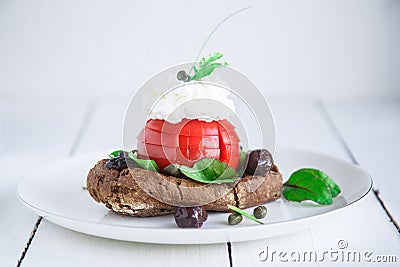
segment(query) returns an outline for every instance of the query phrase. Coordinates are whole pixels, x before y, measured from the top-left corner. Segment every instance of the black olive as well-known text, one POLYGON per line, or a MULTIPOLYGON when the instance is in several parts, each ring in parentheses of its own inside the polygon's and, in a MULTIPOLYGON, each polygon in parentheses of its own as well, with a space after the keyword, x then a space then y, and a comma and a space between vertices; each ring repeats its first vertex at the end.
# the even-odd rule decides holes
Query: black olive
POLYGON ((128 168, 128 166, 131 168, 135 167, 139 167, 139 165, 128 156, 128 152, 124 151, 122 152, 120 152, 118 156, 110 159, 106 162, 105 166, 110 169, 112 168, 117 170, 120 171, 126 168, 128 168))
POLYGON ((117 170, 120 171, 123 169, 127 168, 127 164, 125 158, 121 157, 114 157, 116 158, 112 158, 107 161, 105 166, 110 169, 112 168, 117 170))
POLYGON ((185 228, 200 228, 205 221, 207 220, 208 216, 208 215, 204 207, 200 206, 195 206, 197 207, 178 207, 174 215, 175 221, 178 226, 178 227, 185 228))
POLYGON ((249 152, 249 157, 246 169, 246 173, 253 175, 257 175, 262 176, 267 174, 274 164, 272 155, 271 154, 267 149, 257 149, 249 152))

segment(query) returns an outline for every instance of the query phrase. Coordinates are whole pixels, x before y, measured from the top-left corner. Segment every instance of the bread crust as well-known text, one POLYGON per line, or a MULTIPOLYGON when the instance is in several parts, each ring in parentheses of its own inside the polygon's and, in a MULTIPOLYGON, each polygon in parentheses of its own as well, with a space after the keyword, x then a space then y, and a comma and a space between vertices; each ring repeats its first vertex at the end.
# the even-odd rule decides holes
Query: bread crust
POLYGON ((177 206, 196 206, 207 198, 214 200, 210 203, 202 204, 207 211, 229 211, 226 204, 230 204, 241 208, 246 208, 258 205, 275 200, 280 197, 282 186, 282 176, 276 166, 264 177, 247 175, 235 183, 211 184, 204 184, 193 180, 173 177, 142 169, 133 168, 130 172, 127 168, 120 171, 114 169, 110 169, 105 166, 107 159, 102 159, 97 162, 87 175, 87 189, 90 194, 97 202, 105 204, 107 208, 121 214, 140 217, 157 216, 175 212, 177 206), (144 182, 150 183, 151 190, 145 190, 139 185, 144 182), (159 196, 163 195, 163 203, 152 196, 159 196), (198 191, 193 195, 194 188, 198 191), (131 177, 133 172, 135 178, 131 177), (222 195, 222 197, 215 197, 222 195))

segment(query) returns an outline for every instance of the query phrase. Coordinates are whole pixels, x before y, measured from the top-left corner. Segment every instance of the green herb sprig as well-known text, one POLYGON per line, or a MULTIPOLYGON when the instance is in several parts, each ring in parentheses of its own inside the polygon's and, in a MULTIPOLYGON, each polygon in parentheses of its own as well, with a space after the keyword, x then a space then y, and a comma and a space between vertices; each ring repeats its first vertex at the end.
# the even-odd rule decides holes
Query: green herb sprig
MULTIPOLYGON (((190 69, 188 73, 190 75, 195 66, 195 64, 198 60, 203 50, 208 42, 221 25, 222 25, 228 20, 232 17, 239 13, 240 13, 248 9, 254 7, 252 6, 247 6, 247 7, 240 9, 232 13, 226 17, 215 26, 209 34, 203 43, 194 61, 195 62, 190 69)), ((188 80, 182 79, 183 80, 187 81, 188 80)))
POLYGON ((334 198, 340 193, 341 189, 328 175, 321 171, 316 169, 308 168, 303 168, 293 173, 289 178, 283 185, 283 195, 286 199, 290 201, 299 202, 307 200, 310 200, 322 205, 327 205, 332 204, 334 198))
POLYGON ((203 78, 210 75, 217 68, 219 68, 223 66, 227 66, 229 64, 226 62, 215 62, 224 56, 223 55, 223 54, 216 52, 215 53, 211 55, 206 59, 203 57, 198 64, 198 67, 194 66, 193 67, 194 75, 190 76, 191 75, 188 75, 189 81, 199 81, 203 78))

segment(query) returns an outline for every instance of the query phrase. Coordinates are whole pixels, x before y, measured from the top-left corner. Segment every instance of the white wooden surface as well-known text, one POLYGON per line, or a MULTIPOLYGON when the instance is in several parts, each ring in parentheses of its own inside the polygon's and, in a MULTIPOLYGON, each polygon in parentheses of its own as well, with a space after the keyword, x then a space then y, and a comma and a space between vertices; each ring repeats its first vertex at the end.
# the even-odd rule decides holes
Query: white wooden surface
MULTIPOLYGON (((350 209, 319 225, 312 225, 309 229, 296 233, 263 240, 237 243, 231 243, 231 263, 227 244, 182 246, 160 245, 124 242, 95 237, 71 231, 42 220, 22 262, 22 266, 143 266, 177 266, 189 263, 194 266, 251 266, 268 264, 259 261, 258 255, 267 244, 270 249, 323 251, 330 248, 337 248, 338 240, 343 239, 349 243, 349 248, 356 250, 372 250, 375 254, 396 255, 400 261, 400 235, 374 194, 370 194, 366 199, 350 209)), ((1 150, 0 157, 2 165, 0 195, 2 199, 0 209, 3 215, 1 221, 0 266, 15 266, 19 259, 37 219, 35 215, 19 204, 15 196, 15 184, 26 172, 48 160, 49 153, 61 157, 65 157, 72 153, 77 154, 120 147, 122 142, 122 120, 127 103, 103 104, 87 104, 61 105, 45 103, 3 103, 1 107, 1 150)), ((364 157, 366 152, 362 148, 366 141, 359 139, 358 135, 364 136, 365 140, 369 140, 368 134, 373 134, 378 147, 380 134, 394 147, 375 154, 377 161, 392 164, 395 153, 396 140, 387 138, 386 131, 371 131, 369 123, 357 121, 359 132, 353 129, 349 130, 352 120, 361 120, 358 115, 373 111, 368 109, 369 103, 357 109, 348 108, 346 113, 341 105, 321 103, 315 100, 290 102, 272 98, 271 105, 276 119, 278 143, 313 150, 352 161, 341 142, 340 135, 344 138, 361 165, 368 164, 373 158, 364 157)), ((375 183, 383 200, 388 200, 389 211, 398 209, 396 202, 398 196, 391 190, 389 182, 395 179, 395 170, 382 168, 372 164, 366 168, 374 174, 375 183)), ((374 101, 376 110, 385 110, 386 122, 379 125, 388 129, 397 121, 399 102, 392 102, 392 108, 388 107, 387 103, 374 101)), ((271 263, 267 265, 280 265, 276 262, 271 263)))
POLYGON ((30 171, 43 165, 56 161, 69 155, 71 148, 77 137, 87 106, 82 103, 74 105, 70 104, 66 106, 55 103, 7 101, 3 100, 0 103, 0 208, 1 217, 0 222, 1 235, 0 242, 0 266, 15 266, 21 255, 26 245, 33 228, 39 217, 25 208, 17 199, 16 190, 17 182, 30 171))
POLYGON ((400 186, 400 180, 398 176, 400 141, 400 101, 397 99, 388 99, 377 101, 368 100, 360 101, 327 101, 325 104, 349 148, 353 152, 354 156, 361 166, 370 172, 375 181, 374 188, 379 191, 379 195, 383 200, 388 209, 398 223, 400 222, 400 195, 398 189, 400 186))

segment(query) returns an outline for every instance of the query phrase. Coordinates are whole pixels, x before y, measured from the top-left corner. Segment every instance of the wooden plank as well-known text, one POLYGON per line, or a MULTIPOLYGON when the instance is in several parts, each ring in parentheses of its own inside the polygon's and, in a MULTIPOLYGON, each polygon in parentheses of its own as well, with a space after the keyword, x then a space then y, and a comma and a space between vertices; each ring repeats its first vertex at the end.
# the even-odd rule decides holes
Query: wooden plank
MULTIPOLYGON (((278 261, 270 262, 261 262, 258 257, 260 252, 267 246, 271 249, 277 250, 294 251, 314 250, 320 253, 331 248, 337 249, 337 242, 342 239, 348 242, 349 248, 363 251, 366 249, 378 254, 398 255, 400 248, 400 238, 374 195, 370 194, 367 198, 356 206, 338 214, 334 217, 317 225, 311 227, 305 231, 278 237, 256 241, 236 243, 232 243, 232 258, 233 266, 261 266, 266 264, 274 266, 282 263, 278 261)), ((317 101, 298 101, 294 102, 274 99, 270 102, 276 119, 277 137, 280 144, 287 144, 310 150, 314 150, 345 159, 351 160, 335 134, 323 113, 317 101)), ((309 262, 300 262, 300 265, 308 266, 309 262)))
POLYGON ((1 179, 0 194, 0 210, 1 214, 0 227, 1 231, 0 246, 0 266, 11 266, 16 265, 26 245, 33 228, 38 219, 37 215, 30 211, 19 202, 16 195, 17 183, 24 175, 41 166, 55 161, 68 155, 78 132, 87 106, 84 102, 73 105, 67 105, 59 103, 16 101, 0 101, 0 175, 1 179))
POLYGON ((58 226, 44 220, 38 231, 24 262, 22 266, 133 266, 229 266, 226 244, 214 245, 203 245, 199 246, 189 245, 163 245, 127 242, 120 241, 96 237, 75 232, 58 226))
POLYGON ((398 191, 400 184, 397 171, 398 163, 398 154, 400 150, 400 99, 381 100, 377 99, 371 100, 372 99, 363 101, 355 100, 343 101, 326 101, 325 105, 331 115, 334 122, 344 138, 348 146, 361 166, 370 172, 374 180, 374 188, 379 191, 379 195, 396 222, 400 224, 400 195, 398 191))
MULTIPOLYGON (((82 140, 77 149, 76 154, 81 154, 102 151, 106 152, 121 148, 122 149, 123 127, 126 109, 129 103, 116 102, 111 104, 100 103, 94 104, 95 110, 93 115, 86 130, 83 134, 82 140)), ((136 136, 132 136, 132 138, 136 138, 136 136)))
MULTIPOLYGON (((39 227, 34 239, 24 261, 23 266, 120 266, 187 266, 229 266, 227 244, 203 245, 163 245, 126 242, 119 241, 96 237, 75 232, 58 226, 44 220, 39 227)), ((104 150, 110 150, 121 147, 122 139, 122 124, 126 105, 103 105, 98 105, 85 133, 76 154, 104 150)))

